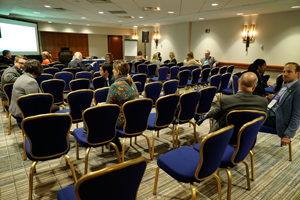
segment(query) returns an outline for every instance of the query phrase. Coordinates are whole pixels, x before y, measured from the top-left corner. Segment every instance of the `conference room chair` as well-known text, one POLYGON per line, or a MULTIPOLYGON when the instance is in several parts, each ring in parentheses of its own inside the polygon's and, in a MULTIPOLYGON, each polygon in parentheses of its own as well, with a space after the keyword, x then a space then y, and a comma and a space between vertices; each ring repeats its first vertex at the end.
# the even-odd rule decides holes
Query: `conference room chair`
POLYGON ((56 64, 54 63, 49 63, 48 66, 50 67, 52 67, 56 64))
POLYGON ((98 147, 106 145, 112 146, 115 149, 119 164, 121 161, 119 151, 116 145, 111 141, 115 138, 116 134, 116 123, 119 115, 120 109, 118 105, 108 104, 106 105, 97 106, 86 109, 83 113, 83 120, 86 127, 86 131, 85 133, 83 127, 74 129, 74 133, 76 150, 76 159, 79 160, 79 145, 86 148, 85 159, 85 163, 84 174, 87 174, 88 164, 88 157, 91 147, 98 147), (101 127, 101 129, 98 128, 101 127))
POLYGON ((43 71, 43 73, 52 74, 54 77, 55 73, 56 73, 60 71, 58 68, 54 67, 48 67, 50 68, 45 68, 43 71))
POLYGON ((57 111, 56 113, 67 113, 71 115, 72 119, 72 123, 74 123, 76 124, 76 128, 78 128, 78 123, 83 121, 82 114, 83 111, 90 107, 92 100, 94 92, 92 90, 88 89, 83 89, 81 90, 73 91, 67 94, 67 101, 69 108, 67 109, 57 111))
POLYGON ((141 62, 143 64, 145 61, 146 60, 140 59, 139 62, 141 62))
MULTIPOLYGON (((125 144, 126 138, 130 138, 142 135, 142 136, 146 138, 148 146, 149 153, 150 159, 151 157, 151 149, 149 137, 143 132, 147 129, 149 116, 152 108, 153 102, 151 99, 147 98, 142 98, 144 99, 137 99, 129 101, 127 101, 124 105, 123 103, 122 111, 124 115, 124 119, 125 123, 124 124, 123 129, 116 129, 116 134, 119 138, 123 138, 122 151, 122 162, 124 162, 125 157, 125 144)), ((135 139, 135 143, 137 142, 135 139)))
POLYGON ((160 67, 168 67, 168 64, 161 64, 160 67))
POLYGON ((191 80, 188 80, 187 85, 189 87, 197 86, 200 76, 201 72, 201 70, 198 66, 198 68, 194 69, 192 72, 191 80))
POLYGON ((92 81, 92 86, 91 88, 95 90, 100 88, 104 87, 104 82, 107 80, 103 77, 101 76, 99 77, 95 77, 92 81))
MULTIPOLYGON (((192 76, 192 73, 194 69, 200 69, 200 73, 201 72, 201 68, 198 66, 189 66, 190 71, 190 75, 189 78, 193 77, 192 76)), ((200 77, 200 74, 199 75, 200 77)))
POLYGON ((64 105, 64 94, 65 86, 66 84, 64 80, 58 79, 50 79, 52 80, 47 80, 42 82, 41 85, 41 89, 43 93, 48 93, 52 95, 54 99, 53 103, 58 106, 62 108, 62 109, 66 109, 66 107, 64 105))
POLYGON ((162 89, 162 83, 160 82, 153 82, 148 84, 146 84, 144 89, 145 93, 144 97, 147 98, 148 98, 152 99, 153 103, 153 105, 154 107, 157 100, 160 96, 162 89))
POLYGON ((132 68, 135 68, 131 70, 134 72, 132 73, 137 73, 138 71, 137 72, 137 67, 140 63, 141 64, 143 63, 139 61, 135 62, 134 61, 132 68))
POLYGON ((167 77, 167 80, 176 80, 178 76, 179 71, 179 67, 178 66, 174 66, 170 68, 170 77, 167 77))
POLYGON ((89 89, 90 87, 90 81, 91 80, 87 79, 81 78, 83 79, 76 79, 69 82, 69 86, 71 90, 72 91, 84 89, 89 89))
POLYGON ((57 64, 61 64, 61 62, 57 61, 53 61, 55 62, 51 62, 56 65, 57 64))
POLYGON ((1 71, 0 69, 0 75, 2 76, 5 70, 6 69, 2 69, 1 71))
POLYGON ((22 122, 22 130, 26 137, 25 145, 26 153, 28 158, 33 161, 30 169, 29 176, 29 194, 28 199, 31 200, 32 199, 33 179, 33 175, 36 171, 36 166, 39 161, 45 161, 55 159, 64 156, 66 161, 66 164, 70 166, 73 178, 75 183, 77 182, 75 171, 73 164, 70 158, 67 154, 70 149, 70 142, 69 137, 71 124, 72 120, 70 114, 45 114, 41 115, 38 115, 25 118, 22 122))
POLYGON ((50 80, 54 78, 52 74, 48 74, 42 73, 40 77, 36 77, 35 79, 37 82, 40 88, 41 83, 46 80, 50 80))
POLYGON ((42 64, 43 69, 50 67, 48 64, 42 64))
MULTIPOLYGON (((247 190, 250 190, 251 188, 250 184, 249 169, 248 165, 245 159, 249 153, 255 140, 259 130, 264 121, 264 117, 262 116, 260 117, 255 119, 243 125, 240 129, 238 133, 238 137, 237 144, 236 146, 229 144, 228 144, 221 160, 221 163, 218 169, 217 174, 219 174, 220 168, 225 169, 226 172, 228 177, 227 195, 227 199, 230 200, 231 198, 231 185, 232 180, 231 173, 228 167, 232 168, 236 166, 241 162, 245 165, 246 169, 247 185, 248 185, 247 190)), ((196 144, 193 148, 199 151, 199 148, 200 144, 196 144)))
POLYGON ((180 96, 179 103, 179 113, 175 115, 176 119, 177 117, 178 123, 174 123, 174 124, 176 128, 176 144, 175 146, 177 149, 178 145, 178 124, 182 124, 187 123, 192 124, 194 129, 194 139, 197 143, 198 142, 196 134, 196 123, 193 123, 191 120, 194 118, 195 112, 199 103, 200 98, 201 94, 199 91, 193 91, 191 92, 185 93, 180 96))
POLYGON ((225 73, 233 73, 234 67, 234 65, 229 66, 227 68, 227 72, 225 73))
POLYGON ((170 69, 175 66, 176 66, 175 63, 168 63, 169 72, 170 74, 170 69))
POLYGON ((124 162, 110 166, 100 170, 87 174, 82 177, 74 184, 60 190, 57 194, 57 200, 71 200, 86 199, 88 200, 93 199, 105 199, 109 198, 111 200, 129 199, 132 200, 136 199, 139 187, 145 171, 147 165, 147 161, 145 157, 141 157, 124 162))
POLYGON ((227 72, 227 68, 229 67, 226 66, 222 66, 224 67, 220 67, 219 72, 219 74, 223 75, 224 74, 227 72))
POLYGON ((149 65, 151 62, 152 61, 145 61, 144 64, 149 65))
POLYGON ((179 83, 178 88, 186 88, 188 81, 190 70, 182 70, 184 71, 179 71, 178 77, 179 83))
POLYGON ((75 79, 83 79, 81 78, 85 79, 89 79, 91 82, 92 78, 92 73, 90 72, 77 72, 75 75, 75 79))
POLYGON ((281 88, 283 84, 284 81, 283 80, 282 74, 278 75, 276 79, 276 83, 275 86, 270 86, 265 88, 265 91, 269 93, 274 94, 278 92, 281 88))
POLYGON ((147 79, 147 75, 145 74, 137 74, 132 77, 132 78, 134 82, 140 82, 141 84, 140 89, 137 91, 141 94, 144 90, 144 87, 147 79))
POLYGON ((150 64, 146 67, 148 68, 147 72, 148 70, 147 77, 153 78, 151 77, 155 77, 156 69, 157 69, 157 65, 155 64, 150 64))
POLYGON ((165 64, 167 64, 171 61, 169 60, 164 60, 163 63, 165 64))
POLYGON ((95 78, 101 76, 99 70, 98 72, 94 72, 93 74, 93 78, 95 78))
POLYGON ((208 68, 203 69, 202 67, 201 76, 201 77, 198 82, 198 85, 202 86, 206 86, 208 82, 209 81, 207 81, 211 70, 212 69, 208 68))
POLYGON ((219 176, 215 172, 218 168, 221 162, 222 157, 233 131, 233 125, 221 129, 208 135, 202 139, 201 144, 199 148, 199 152, 192 148, 188 146, 184 146, 166 153, 160 156, 157 161, 157 166, 155 177, 153 193, 155 195, 157 192, 158 179, 159 173, 159 169, 161 169, 176 180, 185 183, 189 183, 191 188, 192 194, 192 200, 196 200, 196 192, 194 182, 201 182, 213 176, 217 181, 218 194, 219 200, 223 199, 222 198, 221 189, 221 182, 219 176))
POLYGON ((93 56, 90 58, 94 59, 98 59, 98 57, 97 56, 93 56))
POLYGON ((93 95, 95 102, 96 106, 99 103, 106 102, 108 94, 110 87, 102 87, 104 88, 100 88, 95 90, 93 95))
MULTIPOLYGON (((3 70, 7 69, 9 67, 7 66, 0 65, 0 71, 3 70)), ((2 75, 2 74, 1 73, 1 75, 2 75)))
MULTIPOLYGON (((216 67, 211 69, 211 73, 210 76, 213 76, 219 74, 219 69, 221 68, 216 67)), ((209 81, 209 80, 208 79, 208 81, 209 81)))
POLYGON ((235 73, 231 75, 235 76, 234 75, 240 78, 242 74, 242 72, 235 72, 235 73))
POLYGON ((188 66, 183 66, 179 68, 179 71, 188 70, 190 71, 190 67, 188 66))
POLYGON ((183 62, 178 62, 177 65, 178 67, 182 67, 184 65, 183 62))
POLYGON ((137 90, 138 91, 139 91, 141 86, 141 82, 137 81, 135 82, 134 82, 136 86, 137 90))
MULTIPOLYGON (((18 98, 16 102, 18 107, 19 108, 22 115, 22 119, 24 119, 27 117, 43 114, 51 113, 51 110, 53 103, 54 98, 53 98, 52 94, 46 93, 48 94, 42 93, 38 93, 36 94, 32 94, 21 96, 18 98)), ((24 151, 23 155, 23 159, 26 161, 27 157, 25 149, 25 143, 26 137, 22 130, 23 142, 23 151, 24 151)), ((19 129, 22 129, 21 125, 19 129)))
POLYGON ((218 74, 219 75, 215 75, 210 78, 209 82, 209 86, 214 86, 218 89, 219 89, 222 78, 222 75, 218 74))
POLYGON ((54 78, 57 79, 63 80, 65 81, 65 85, 64 92, 67 92, 71 91, 69 84, 72 81, 74 76, 73 73, 65 71, 61 71, 63 72, 59 72, 54 75, 54 78))
POLYGON ((130 68, 130 73, 134 73, 133 68, 132 70, 133 66, 133 63, 131 62, 127 62, 130 68))
POLYGON ((226 73, 222 75, 222 77, 219 89, 217 92, 220 94, 219 97, 217 95, 218 99, 219 99, 221 95, 223 90, 227 88, 228 88, 229 83, 231 76, 231 74, 230 73, 226 73))
POLYGON ((65 68, 61 71, 65 71, 73 73, 73 74, 75 78, 75 74, 77 73, 77 68, 65 68))
POLYGON ((5 106, 6 114, 7 119, 8 117, 8 135, 12 134, 11 133, 11 114, 9 112, 9 107, 11 99, 12 92, 13 86, 14 83, 7 83, 9 84, 5 84, 3 87, 4 94, 6 95, 6 98, 8 102, 8 106, 5 106))
POLYGON ((233 75, 232 78, 232 88, 227 88, 222 90, 222 94, 225 95, 232 95, 237 93, 238 89, 238 81, 239 77, 235 75, 233 75))
POLYGON ((66 69, 66 65, 62 64, 56 64, 52 67, 55 67, 59 69, 59 71, 62 71, 65 67, 66 69))
MULTIPOLYGON (((209 86, 201 89, 199 88, 195 89, 200 92, 201 96, 200 95, 199 103, 196 110, 195 114, 197 117, 202 116, 208 113, 211 108, 212 103, 215 95, 217 91, 217 88, 214 86, 209 86)), ((196 124, 196 121, 195 122, 196 124)))
POLYGON ((266 83, 267 83, 270 77, 270 75, 266 74, 265 73, 262 77, 263 81, 266 83))
POLYGON ((86 57, 82 56, 83 59, 86 59, 86 57))
POLYGON ((140 73, 146 74, 147 70, 147 65, 145 64, 140 64, 137 66, 137 70, 138 74, 142 74, 140 73))
POLYGON ((178 88, 179 82, 178 80, 170 80, 163 83, 163 96, 169 95, 172 94, 176 94, 178 88))
POLYGON ((203 65, 202 68, 202 70, 209 68, 210 70, 211 66, 209 65, 203 65))
POLYGON ((177 107, 179 100, 179 95, 175 94, 171 94, 158 98, 155 105, 156 112, 151 113, 149 117, 148 123, 148 127, 147 129, 153 132, 152 145, 151 159, 153 160, 154 154, 155 134, 157 131, 157 137, 159 137, 159 131, 166 128, 170 128, 172 132, 172 139, 173 149, 175 149, 175 133, 174 129, 170 126, 169 126, 173 121, 176 107, 177 107))
POLYGON ((156 82, 158 81, 163 82, 167 80, 167 76, 169 71, 169 68, 167 67, 160 67, 158 70, 158 77, 156 77, 150 78, 150 82, 156 82))

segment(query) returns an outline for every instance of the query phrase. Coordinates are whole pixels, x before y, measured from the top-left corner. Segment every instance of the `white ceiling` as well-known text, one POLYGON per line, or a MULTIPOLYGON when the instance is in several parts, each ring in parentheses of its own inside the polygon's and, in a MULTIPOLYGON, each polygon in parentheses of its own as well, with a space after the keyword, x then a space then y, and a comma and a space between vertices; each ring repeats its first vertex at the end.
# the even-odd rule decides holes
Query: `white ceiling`
POLYGON ((207 20, 223 18, 240 17, 235 14, 240 13, 244 13, 244 15, 261 14, 299 10, 300 8, 296 9, 290 8, 293 6, 300 6, 300 0, 106 0, 109 2, 101 2, 105 0, 0 0, 0 15, 8 17, 23 19, 39 22, 46 22, 50 21, 54 23, 66 24, 71 23, 75 25, 83 25, 111 27, 131 27, 135 25, 140 26, 148 25, 149 26, 159 23, 161 25, 191 21, 196 21, 200 18, 207 20), (144 11, 142 7, 160 7, 161 11, 144 11), (124 11, 128 14, 112 14, 108 11, 124 11), (119 16, 132 16, 135 18, 125 19, 119 18, 119 16), (62 8, 67 11, 58 11, 52 8, 62 8), (218 3, 218 6, 212 6, 211 3, 218 3), (169 14, 168 11, 173 11, 175 14, 169 14), (52 6, 50 8, 43 7, 46 5, 52 6), (85 16, 87 19, 80 19, 85 16), (99 14, 99 12, 104 12, 104 14, 99 14), (38 11, 39 14, 33 13, 38 11), (141 15, 143 18, 139 18, 141 15))

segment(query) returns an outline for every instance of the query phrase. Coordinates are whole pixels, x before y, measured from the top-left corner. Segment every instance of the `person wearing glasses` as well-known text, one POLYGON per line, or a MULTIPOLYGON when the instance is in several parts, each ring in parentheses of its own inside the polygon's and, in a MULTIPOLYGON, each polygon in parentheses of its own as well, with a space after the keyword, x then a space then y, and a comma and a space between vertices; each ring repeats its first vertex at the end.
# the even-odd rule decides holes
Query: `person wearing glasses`
POLYGON ((21 55, 17 55, 15 58, 14 65, 13 67, 8 67, 3 73, 1 79, 1 95, 2 105, 7 106, 8 106, 8 102, 5 94, 3 90, 3 86, 6 84, 10 83, 14 83, 17 79, 19 77, 23 74, 24 65, 27 59, 26 57, 21 55))

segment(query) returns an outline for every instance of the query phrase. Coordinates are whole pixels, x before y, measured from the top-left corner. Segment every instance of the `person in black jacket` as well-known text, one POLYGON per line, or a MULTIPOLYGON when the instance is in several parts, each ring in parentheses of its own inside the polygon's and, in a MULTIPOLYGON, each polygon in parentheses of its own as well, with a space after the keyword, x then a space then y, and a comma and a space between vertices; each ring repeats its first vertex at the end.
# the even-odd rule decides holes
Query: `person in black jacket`
POLYGON ((75 68, 79 67, 82 71, 88 71, 93 72, 93 70, 94 64, 97 62, 94 62, 88 66, 87 67, 83 61, 82 62, 83 57, 82 59, 82 54, 80 52, 76 52, 73 57, 72 61, 69 63, 69 67, 71 68, 75 68))
POLYGON ((3 63, 8 65, 13 66, 14 64, 13 60, 11 59, 12 57, 11 52, 9 50, 5 50, 1 53, 3 54, 3 58, 0 59, 0 63, 3 63))

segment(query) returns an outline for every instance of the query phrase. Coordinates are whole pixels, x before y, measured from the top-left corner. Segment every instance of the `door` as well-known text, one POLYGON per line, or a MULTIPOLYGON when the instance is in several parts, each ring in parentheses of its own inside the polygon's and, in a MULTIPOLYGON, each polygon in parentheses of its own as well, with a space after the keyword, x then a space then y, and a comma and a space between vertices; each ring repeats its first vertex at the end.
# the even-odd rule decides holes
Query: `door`
POLYGON ((114 60, 123 60, 123 55, 122 40, 122 36, 108 36, 108 52, 113 54, 114 60))

